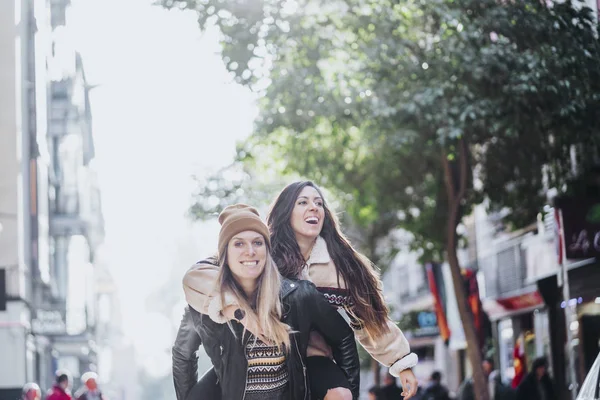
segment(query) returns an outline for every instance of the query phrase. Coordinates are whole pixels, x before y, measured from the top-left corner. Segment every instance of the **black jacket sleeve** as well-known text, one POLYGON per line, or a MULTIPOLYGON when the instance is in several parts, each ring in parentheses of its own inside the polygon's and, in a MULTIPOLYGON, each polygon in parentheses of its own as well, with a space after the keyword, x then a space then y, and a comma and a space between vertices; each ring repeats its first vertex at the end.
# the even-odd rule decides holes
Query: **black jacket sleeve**
POLYGON ((173 378, 177 400, 184 400, 191 389, 197 383, 198 377, 198 357, 196 353, 201 343, 201 339, 194 327, 194 323, 188 306, 186 307, 172 350, 172 366, 173 378))
POLYGON ((332 348, 334 360, 345 374, 348 379, 354 400, 359 398, 360 382, 360 365, 358 353, 353 331, 336 309, 325 298, 316 288, 313 284, 307 282, 309 298, 307 300, 306 309, 311 312, 312 327, 319 332, 332 348))

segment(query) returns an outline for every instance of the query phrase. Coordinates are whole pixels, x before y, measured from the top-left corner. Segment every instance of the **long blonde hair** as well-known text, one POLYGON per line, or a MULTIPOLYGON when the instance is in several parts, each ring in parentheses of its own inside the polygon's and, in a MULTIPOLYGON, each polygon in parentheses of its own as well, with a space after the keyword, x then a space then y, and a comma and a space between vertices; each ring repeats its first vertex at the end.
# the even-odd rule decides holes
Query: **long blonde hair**
POLYGON ((270 249, 267 245, 266 262, 263 272, 257 279, 257 288, 252 297, 248 297, 232 273, 228 263, 226 246, 219 255, 220 272, 217 281, 219 288, 222 303, 223 305, 225 292, 233 295, 244 315, 249 326, 258 326, 261 332, 254 332, 267 343, 275 345, 279 348, 289 349, 291 328, 281 321, 282 315, 282 304, 279 296, 282 278, 270 254, 270 249))

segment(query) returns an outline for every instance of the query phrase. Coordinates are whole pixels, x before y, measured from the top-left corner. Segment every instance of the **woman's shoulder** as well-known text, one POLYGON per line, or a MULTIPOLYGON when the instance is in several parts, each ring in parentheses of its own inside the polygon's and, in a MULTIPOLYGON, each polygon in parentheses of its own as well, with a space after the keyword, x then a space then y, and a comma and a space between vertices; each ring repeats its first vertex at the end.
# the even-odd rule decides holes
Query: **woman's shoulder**
POLYGON ((291 302, 297 302, 302 303, 307 299, 311 297, 316 295, 320 295, 316 287, 312 282, 305 280, 295 280, 286 278, 282 280, 282 285, 281 294, 284 301, 291 302))
POLYGON ((213 256, 208 257, 201 260, 197 261, 195 265, 199 265, 203 264, 208 265, 219 266, 219 262, 218 261, 217 256, 213 255, 213 256))
POLYGON ((282 289, 286 289, 293 290, 293 289, 300 290, 316 290, 315 284, 310 281, 301 279, 297 279, 283 278, 282 281, 282 289))

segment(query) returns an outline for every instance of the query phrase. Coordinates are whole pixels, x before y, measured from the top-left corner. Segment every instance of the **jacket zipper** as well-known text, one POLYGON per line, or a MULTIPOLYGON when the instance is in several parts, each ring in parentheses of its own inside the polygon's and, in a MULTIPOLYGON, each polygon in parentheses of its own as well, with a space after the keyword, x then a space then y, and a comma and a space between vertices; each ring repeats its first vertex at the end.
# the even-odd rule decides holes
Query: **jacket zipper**
POLYGON ((308 395, 307 382, 306 371, 306 367, 302 359, 302 357, 300 351, 298 347, 297 340, 294 339, 294 342, 299 358, 302 365, 304 381, 304 386, 305 392, 304 399, 306 400, 308 395))

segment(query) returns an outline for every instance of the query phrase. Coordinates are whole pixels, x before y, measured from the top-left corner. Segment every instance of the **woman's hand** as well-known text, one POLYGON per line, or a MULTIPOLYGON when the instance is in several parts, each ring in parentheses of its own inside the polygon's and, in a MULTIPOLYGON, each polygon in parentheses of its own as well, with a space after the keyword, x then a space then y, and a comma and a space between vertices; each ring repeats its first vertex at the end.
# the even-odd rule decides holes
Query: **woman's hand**
POLYGON ((401 371, 399 375, 403 392, 401 393, 405 400, 412 398, 416 394, 418 387, 418 382, 412 370, 413 369, 406 369, 401 371))

